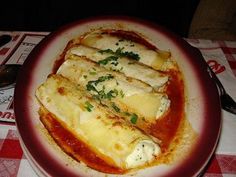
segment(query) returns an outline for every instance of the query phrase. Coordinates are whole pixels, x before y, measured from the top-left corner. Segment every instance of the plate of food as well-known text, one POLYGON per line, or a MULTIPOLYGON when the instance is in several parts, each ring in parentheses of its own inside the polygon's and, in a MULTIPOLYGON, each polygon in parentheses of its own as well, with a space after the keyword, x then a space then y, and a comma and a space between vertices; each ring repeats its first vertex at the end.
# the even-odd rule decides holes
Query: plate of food
POLYGON ((210 78, 207 69, 207 65, 199 51, 177 36, 160 26, 138 19, 126 17, 100 17, 82 20, 62 27, 45 38, 31 53, 24 63, 16 84, 14 100, 14 107, 17 128, 19 132, 21 144, 25 154, 32 166, 40 176, 132 176, 197 176, 205 167, 215 150, 220 133, 221 121, 221 112, 219 98, 216 86, 210 78))

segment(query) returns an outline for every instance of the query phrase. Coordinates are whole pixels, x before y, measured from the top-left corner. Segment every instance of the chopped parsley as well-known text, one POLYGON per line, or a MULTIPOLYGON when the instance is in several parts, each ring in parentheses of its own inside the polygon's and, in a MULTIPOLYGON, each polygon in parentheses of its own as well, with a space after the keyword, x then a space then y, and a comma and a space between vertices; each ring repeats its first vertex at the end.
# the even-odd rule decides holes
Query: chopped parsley
POLYGON ((113 109, 117 112, 120 112, 120 108, 114 103, 112 101, 112 105, 111 105, 113 109))
POLYGON ((128 112, 123 112, 125 116, 129 116, 132 115, 128 112))
POLYGON ((86 89, 89 91, 94 91, 98 93, 98 91, 95 86, 99 85, 98 84, 98 83, 103 82, 107 80, 113 79, 115 77, 110 74, 107 74, 109 75, 99 77, 98 79, 93 81, 89 81, 86 86, 86 89))
POLYGON ((135 46, 132 40, 122 39, 120 39, 114 44, 118 46, 120 42, 128 41, 126 42, 130 44, 124 44, 127 46, 134 47, 135 46))
POLYGON ((123 99, 125 95, 123 91, 123 90, 120 90, 121 99, 122 97, 123 99))
MULTIPOLYGON (((124 49, 124 47, 122 48, 119 47, 115 52, 113 50, 109 49, 102 50, 98 51, 99 53, 103 54, 105 53, 110 54, 114 57, 118 57, 117 59, 122 57, 126 57, 139 61, 140 57, 139 55, 131 51, 127 52, 129 51, 123 51, 124 49)), ((108 63, 107 61, 106 65, 108 63)), ((101 59, 100 61, 102 61, 101 59)))
POLYGON ((92 75, 96 75, 97 74, 96 70, 97 69, 93 67, 93 68, 89 70, 89 74, 92 75))
POLYGON ((100 60, 99 59, 98 64, 103 65, 105 65, 109 63, 109 62, 114 65, 117 66, 118 64, 118 60, 117 62, 118 58, 117 56, 110 56, 102 60, 100 60))
POLYGON ((116 89, 112 90, 110 90, 110 91, 106 93, 105 91, 105 87, 103 87, 103 89, 99 91, 97 91, 97 92, 94 96, 94 98, 99 100, 104 99, 106 99, 111 100, 111 99, 116 97, 118 95, 118 91, 116 89))
POLYGON ((115 98, 118 94, 118 91, 115 89, 111 90, 106 94, 106 99, 112 100, 111 99, 111 98, 115 98))
POLYGON ((93 108, 95 107, 90 103, 87 101, 85 103, 85 107, 88 112, 91 112, 92 111, 92 107, 93 108))
POLYGON ((130 119, 131 123, 136 124, 138 117, 134 112, 133 114, 132 114, 130 119))
POLYGON ((90 80, 86 86, 86 89, 89 91, 93 91, 97 92, 97 90, 93 84, 92 83, 94 82, 91 81, 90 80))
POLYGON ((130 65, 134 64, 134 62, 128 62, 128 65, 130 65))
POLYGON ((119 93, 117 89, 115 89, 111 90, 106 93, 105 90, 105 86, 102 87, 102 90, 97 90, 96 87, 100 82, 105 82, 103 81, 109 80, 114 78, 115 77, 110 74, 107 74, 109 75, 99 77, 98 79, 93 81, 89 81, 86 86, 86 89, 89 91, 93 91, 96 93, 93 96, 93 98, 101 101, 101 99, 106 99, 111 100, 111 99, 116 97, 117 95, 118 97, 118 93, 119 93))
POLYGON ((110 49, 106 49, 104 50, 99 50, 98 52, 102 54, 106 53, 109 54, 113 54, 114 56, 115 52, 114 52, 110 49))
POLYGON ((126 57, 139 61, 140 57, 139 55, 132 52, 131 51, 129 52, 125 51, 127 52, 122 52, 121 55, 122 57, 126 57))
POLYGON ((98 83, 103 82, 107 80, 113 79, 115 77, 113 75, 109 74, 108 75, 102 76, 100 76, 97 80, 91 81, 90 80, 86 86, 86 89, 89 91, 97 91, 95 87, 96 85, 97 87, 98 83))
POLYGON ((94 71, 90 71, 89 74, 91 75, 95 75, 98 74, 94 71))

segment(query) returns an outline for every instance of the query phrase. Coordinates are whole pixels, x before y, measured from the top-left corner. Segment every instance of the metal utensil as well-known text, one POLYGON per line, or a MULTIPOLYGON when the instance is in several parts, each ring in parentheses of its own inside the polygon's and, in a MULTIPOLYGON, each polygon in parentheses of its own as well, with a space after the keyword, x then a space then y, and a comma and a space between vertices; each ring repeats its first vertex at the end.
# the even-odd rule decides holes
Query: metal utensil
POLYGON ((19 70, 21 67, 21 65, 17 64, 8 64, 4 65, 0 65, 0 91, 3 90, 4 90, 14 87, 19 70))
POLYGON ((221 107, 225 110, 233 114, 236 114, 236 103, 230 95, 228 95, 225 89, 220 81, 216 75, 208 65, 208 71, 211 78, 212 78, 216 85, 218 89, 219 95, 220 95, 221 107))

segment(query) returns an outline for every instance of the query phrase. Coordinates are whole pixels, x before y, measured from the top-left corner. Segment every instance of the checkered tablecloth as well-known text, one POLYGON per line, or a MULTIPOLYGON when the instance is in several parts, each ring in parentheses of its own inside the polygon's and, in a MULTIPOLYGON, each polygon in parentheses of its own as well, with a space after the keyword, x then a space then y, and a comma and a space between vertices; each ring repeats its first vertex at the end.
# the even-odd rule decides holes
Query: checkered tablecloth
MULTIPOLYGON (((13 177, 17 176, 22 177, 30 177, 37 176, 25 156, 19 143, 18 135, 14 121, 14 113, 12 103, 14 88, 0 92, 0 177, 13 177)), ((203 40, 197 39, 184 39, 195 47, 199 48, 207 62, 218 76, 229 94, 236 100, 236 42, 203 40)), ((236 116, 227 112, 222 111, 223 118, 222 131, 219 143, 215 153, 203 173, 203 177, 231 177, 236 176, 236 116)), ((48 33, 24 32, 0 32, 0 34, 9 34, 13 37, 11 42, 0 48, 0 64, 9 63, 7 64, 15 63, 22 64, 30 52, 48 33)))

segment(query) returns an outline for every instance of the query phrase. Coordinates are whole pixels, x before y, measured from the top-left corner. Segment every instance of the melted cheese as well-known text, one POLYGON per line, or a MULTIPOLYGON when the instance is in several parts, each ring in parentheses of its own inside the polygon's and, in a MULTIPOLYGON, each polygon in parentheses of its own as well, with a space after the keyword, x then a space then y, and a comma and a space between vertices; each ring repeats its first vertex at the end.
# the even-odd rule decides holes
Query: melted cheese
MULTIPOLYGON (((139 117, 141 117, 147 121, 153 122, 164 114, 168 110, 170 102, 165 94, 155 93, 150 86, 146 85, 139 81, 134 79, 127 79, 124 75, 114 72, 108 71, 82 58, 75 60, 67 60, 62 64, 57 73, 61 75, 82 86, 86 90, 89 82, 99 80, 99 78, 110 75, 114 77, 113 79, 103 81, 93 85, 99 93, 103 91, 106 93, 116 90, 117 94, 111 99, 103 99, 102 102, 112 108, 112 104, 115 103, 121 110, 123 112, 135 113, 139 117), (161 103, 166 102, 166 105, 161 103), (90 72, 93 71, 93 73, 90 72)), ((94 95, 97 93, 90 90, 90 94, 94 95)), ((127 117, 128 121, 131 118, 127 117)))
POLYGON ((170 59, 170 52, 166 51, 156 50, 156 51, 148 49, 147 47, 139 43, 128 40, 118 37, 107 34, 101 33, 103 32, 96 31, 96 32, 88 34, 81 42, 81 44, 91 47, 104 50, 106 49, 110 49, 114 51, 115 51, 119 48, 124 48, 124 51, 131 52, 132 52, 139 55, 140 57, 140 62, 153 68, 159 70, 168 70, 175 67, 174 61, 170 59))
POLYGON ((125 97, 124 96, 123 101, 128 107, 132 107, 134 110, 135 108, 134 112, 137 112, 142 115, 145 115, 144 119, 147 121, 152 122, 153 122, 153 117, 158 118, 162 116, 168 109, 170 105, 170 100, 165 96, 160 94, 144 93, 142 94, 135 94, 129 97, 125 97))
POLYGON ((83 91, 75 84, 59 75, 52 75, 36 90, 36 96, 43 106, 51 113, 55 115, 57 119, 64 122, 68 129, 76 135, 81 140, 90 146, 98 155, 101 154, 103 159, 108 160, 107 163, 112 164, 124 169, 133 168, 153 161, 160 153, 160 147, 148 136, 142 132, 128 124, 118 117, 112 117, 109 112, 108 112, 92 100, 85 97, 83 91), (90 109, 86 108, 88 102, 90 106, 90 109), (146 148, 143 148, 144 144, 146 148))
MULTIPOLYGON (((161 73, 144 65, 142 65, 125 57, 121 57, 123 58, 119 58, 116 64, 112 64, 112 62, 108 62, 108 63, 104 65, 100 64, 100 66, 107 68, 105 69, 115 70, 125 74, 126 76, 134 78, 142 81, 150 85, 156 89, 166 84, 168 80, 168 76, 161 73)), ((81 45, 79 45, 69 50, 67 54, 66 59, 69 58, 77 58, 72 56, 75 55, 80 56, 84 56, 96 62, 97 62, 101 61, 112 55, 110 54, 104 53, 100 53, 98 49, 88 47, 81 45)))

